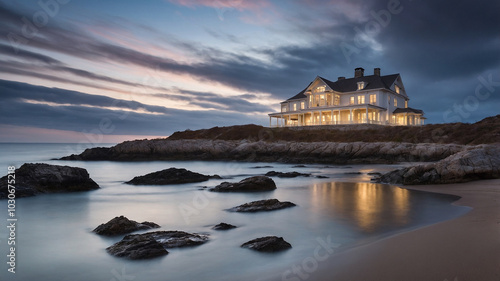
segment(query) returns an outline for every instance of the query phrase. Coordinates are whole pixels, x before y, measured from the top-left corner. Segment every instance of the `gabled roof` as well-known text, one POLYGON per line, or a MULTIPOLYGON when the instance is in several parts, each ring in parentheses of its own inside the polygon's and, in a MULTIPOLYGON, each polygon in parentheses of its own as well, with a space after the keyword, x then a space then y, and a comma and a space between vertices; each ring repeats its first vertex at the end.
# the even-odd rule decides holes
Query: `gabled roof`
POLYGON ((365 82, 365 86, 364 90, 377 89, 381 88, 390 90, 392 85, 396 80, 399 76, 399 74, 393 74, 382 76, 374 75, 366 76, 355 78, 351 78, 339 80, 334 82, 324 78, 320 77, 332 90, 339 92, 353 92, 357 90, 358 86, 357 82, 365 82))
POLYGON ((409 108, 396 108, 393 112, 394 114, 403 113, 410 113, 423 114, 423 111, 421 110, 408 107, 409 108))

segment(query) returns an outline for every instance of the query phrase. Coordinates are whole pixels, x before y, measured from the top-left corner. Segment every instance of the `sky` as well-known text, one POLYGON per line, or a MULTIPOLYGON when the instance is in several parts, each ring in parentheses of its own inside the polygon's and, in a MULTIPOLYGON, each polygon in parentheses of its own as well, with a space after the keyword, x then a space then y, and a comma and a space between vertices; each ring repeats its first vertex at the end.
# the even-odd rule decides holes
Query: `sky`
POLYGON ((318 75, 334 81, 340 76, 353 77, 355 67, 363 67, 366 75, 372 74, 375 67, 381 68, 382 75, 400 73, 410 100, 409 106, 424 110, 428 123, 465 122, 471 123, 500 113, 500 1, 390 0, 305 0, 301 1, 269 0, 151 0, 145 1, 77 0, 0 0, 0 142, 33 142, 112 143, 133 139, 165 137, 176 131, 253 123, 268 126, 268 113, 279 111, 279 102, 297 94, 318 75))

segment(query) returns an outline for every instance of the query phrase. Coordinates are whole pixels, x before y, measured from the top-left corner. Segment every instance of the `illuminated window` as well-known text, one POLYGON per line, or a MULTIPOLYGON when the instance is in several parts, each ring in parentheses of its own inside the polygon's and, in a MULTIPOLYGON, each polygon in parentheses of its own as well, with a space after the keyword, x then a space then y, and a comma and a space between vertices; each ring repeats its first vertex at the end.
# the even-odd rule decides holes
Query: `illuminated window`
POLYGON ((363 90, 365 87, 365 82, 358 82, 357 84, 358 86, 358 90, 363 90))
POLYGON ((293 110, 296 111, 297 111, 297 105, 295 102, 293 105, 293 110))
POLYGON ((316 94, 315 99, 316 106, 319 106, 319 96, 317 95, 316 94))
POLYGON ((325 105, 325 95, 320 95, 320 105, 323 106, 325 105))
POLYGON ((339 105, 340 103, 340 96, 339 95, 335 95, 334 100, 334 105, 339 105))
POLYGON ((405 100, 405 108, 408 108, 408 102, 409 101, 405 100))
POLYGON ((300 108, 303 109, 305 108, 305 102, 303 101, 302 100, 300 108))
POLYGON ((365 97, 363 94, 362 96, 358 96, 358 104, 364 104, 365 102, 365 97))
POLYGON ((371 94, 370 97, 370 104, 376 104, 376 94, 371 94))
POLYGON ((395 85, 395 89, 396 93, 398 93, 399 95, 400 91, 400 87, 397 85, 395 85))
POLYGON ((397 101, 396 97, 395 99, 394 97, 394 106, 397 107, 398 106, 397 101))
POLYGON ((282 112, 286 112, 287 111, 287 107, 288 106, 284 105, 282 107, 282 112))
POLYGON ((350 100, 349 104, 352 105, 355 103, 355 98, 353 95, 351 98, 350 96, 350 100))
POLYGON ((317 93, 324 92, 326 88, 326 86, 319 86, 315 88, 314 92, 317 93))

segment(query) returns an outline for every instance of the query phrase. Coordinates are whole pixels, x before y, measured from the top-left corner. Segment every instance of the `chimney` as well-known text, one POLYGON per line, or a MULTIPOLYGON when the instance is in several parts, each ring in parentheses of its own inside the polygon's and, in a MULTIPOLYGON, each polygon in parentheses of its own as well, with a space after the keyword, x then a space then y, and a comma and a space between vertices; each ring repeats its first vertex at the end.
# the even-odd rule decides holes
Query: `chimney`
POLYGON ((342 77, 338 77, 338 81, 343 80, 345 80, 345 77, 341 76, 342 77))
POLYGON ((380 68, 374 68, 374 75, 379 76, 380 76, 380 68))
POLYGON ((354 78, 359 78, 364 76, 364 69, 360 67, 359 67, 355 69, 355 74, 354 78))

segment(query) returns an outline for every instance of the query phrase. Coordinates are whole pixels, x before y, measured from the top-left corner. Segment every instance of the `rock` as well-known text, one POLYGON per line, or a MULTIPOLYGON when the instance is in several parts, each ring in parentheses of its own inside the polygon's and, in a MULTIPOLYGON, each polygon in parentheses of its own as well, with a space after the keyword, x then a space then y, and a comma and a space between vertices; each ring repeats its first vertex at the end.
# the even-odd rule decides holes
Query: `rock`
POLYGON ((485 179, 500 178, 500 147, 491 145, 483 145, 470 148, 450 156, 438 162, 403 168, 385 174, 378 178, 376 182, 412 185, 419 184, 440 184, 465 182, 473 180, 485 179))
POLYGON ((316 178, 322 178, 320 179, 328 178, 329 178, 329 177, 321 175, 317 175, 319 176, 316 176, 316 178))
POLYGON ((343 174, 350 175, 360 175, 363 173, 359 172, 346 172, 343 174))
POLYGON ((383 175, 379 172, 371 172, 367 173, 367 175, 379 176, 383 175))
POLYGON ((303 165, 296 165, 291 168, 304 168, 307 166, 303 165))
POLYGON ((276 189, 276 185, 274 181, 270 178, 265 176, 254 176, 245 179, 237 183, 224 182, 220 184, 213 188, 209 189, 210 191, 221 192, 249 192, 264 191, 268 191, 276 189))
POLYGON ((212 228, 212 229, 217 230, 227 230, 235 228, 237 228, 236 226, 222 222, 218 224, 213 227, 212 228))
POLYGON ((129 219, 123 216, 119 216, 121 217, 116 217, 104 224, 101 224, 92 231, 100 235, 105 235, 109 236, 125 234, 139 230, 143 230, 155 228, 159 228, 160 226, 154 223, 150 222, 145 222, 139 223, 135 221, 129 219))
POLYGON ((255 166, 253 167, 249 167, 253 169, 270 168, 273 168, 273 166, 255 166))
POLYGON ((247 242, 241 245, 241 247, 250 249, 262 252, 276 252, 281 251, 292 248, 291 244, 286 241, 281 237, 271 236, 264 237, 258 238, 247 242))
POLYGON ((228 209, 228 211, 237 212, 250 212, 271 211, 286 208, 297 206, 294 203, 286 201, 284 202, 280 202, 279 200, 275 199, 266 199, 268 200, 263 200, 255 201, 247 203, 228 209))
POLYGON ((193 234, 180 231, 158 231, 141 234, 131 234, 126 236, 120 241, 111 246, 106 249, 109 253, 115 256, 133 259, 148 259, 168 254, 168 251, 164 248, 190 247, 200 245, 208 241, 208 236, 206 235, 193 234))
POLYGON ((211 176, 189 171, 183 168, 180 169, 176 168, 170 168, 164 170, 147 174, 142 176, 138 176, 127 182, 127 184, 140 185, 160 185, 177 184, 188 183, 201 182, 206 181, 213 178, 220 179, 222 178, 217 175, 211 176))
POLYGON ((270 176, 268 177, 276 176, 282 178, 292 178, 301 176, 305 177, 309 177, 310 175, 310 174, 295 172, 297 171, 289 172, 281 172, 271 171, 265 174, 265 176, 270 176))
MULTIPOLYGON (((15 198, 32 196, 45 193, 73 192, 94 190, 99 188, 98 184, 91 179, 88 173, 85 169, 76 167, 42 164, 38 163, 36 164, 28 163, 15 170, 15 198)), ((0 199, 6 199, 9 193, 8 184, 8 176, 5 176, 0 179, 0 199)))

